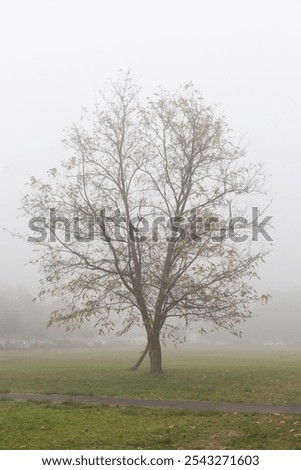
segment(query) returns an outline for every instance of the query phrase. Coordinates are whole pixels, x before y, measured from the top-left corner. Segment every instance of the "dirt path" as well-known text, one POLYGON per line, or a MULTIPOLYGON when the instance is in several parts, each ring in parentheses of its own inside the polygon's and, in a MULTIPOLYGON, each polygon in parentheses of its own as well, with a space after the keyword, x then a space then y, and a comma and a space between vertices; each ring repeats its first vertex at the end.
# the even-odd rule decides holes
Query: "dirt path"
POLYGON ((62 403, 68 400, 87 404, 117 406, 129 406, 149 408, 160 408, 180 410, 184 409, 188 410, 211 411, 234 412, 251 413, 255 412, 269 414, 301 414, 301 405, 286 405, 250 404, 223 403, 219 402, 190 401, 176 400, 157 400, 133 398, 115 398, 93 396, 71 395, 49 394, 12 393, 0 393, 0 397, 18 400, 49 401, 51 402, 62 403))

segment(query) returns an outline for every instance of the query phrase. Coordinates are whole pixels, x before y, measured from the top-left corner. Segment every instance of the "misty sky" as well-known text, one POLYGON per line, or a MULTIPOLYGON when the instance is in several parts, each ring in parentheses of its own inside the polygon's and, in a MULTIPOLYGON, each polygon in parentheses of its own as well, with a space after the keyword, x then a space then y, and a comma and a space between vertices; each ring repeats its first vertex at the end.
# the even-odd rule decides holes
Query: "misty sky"
POLYGON ((26 192, 25 184, 31 175, 42 176, 47 169, 58 165, 67 154, 60 141, 64 136, 63 129, 79 119, 82 107, 92 108, 99 89, 120 69, 131 69, 146 93, 155 92, 158 85, 172 89, 192 80, 202 92, 207 103, 217 103, 237 136, 247 143, 249 157, 265 162, 266 172, 270 174, 268 199, 274 198, 267 214, 273 216, 272 251, 261 270, 262 284, 267 289, 289 290, 301 287, 300 239, 301 227, 300 217, 301 197, 300 183, 301 167, 301 1, 295 0, 184 0, 109 0, 13 0, 1 3, 0 12, 1 83, 0 90, 0 147, 1 218, 0 271, 0 284, 23 284, 34 292, 39 276, 33 267, 23 265, 29 260, 32 246, 12 237, 1 228, 26 232, 26 220, 17 219, 21 196, 26 192))

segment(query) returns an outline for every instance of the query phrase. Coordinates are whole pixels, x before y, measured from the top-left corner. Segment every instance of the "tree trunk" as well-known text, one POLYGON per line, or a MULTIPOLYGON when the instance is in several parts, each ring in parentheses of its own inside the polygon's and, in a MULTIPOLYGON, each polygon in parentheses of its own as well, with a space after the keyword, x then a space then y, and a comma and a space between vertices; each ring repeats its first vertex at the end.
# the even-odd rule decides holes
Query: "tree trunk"
POLYGON ((141 355, 137 361, 133 366, 129 368, 129 370, 134 371, 138 370, 139 367, 143 361, 147 354, 149 350, 149 345, 147 344, 144 350, 141 355))
POLYGON ((162 365, 162 358, 160 341, 159 334, 153 334, 148 340, 149 349, 150 367, 150 373, 161 373, 163 372, 162 365))

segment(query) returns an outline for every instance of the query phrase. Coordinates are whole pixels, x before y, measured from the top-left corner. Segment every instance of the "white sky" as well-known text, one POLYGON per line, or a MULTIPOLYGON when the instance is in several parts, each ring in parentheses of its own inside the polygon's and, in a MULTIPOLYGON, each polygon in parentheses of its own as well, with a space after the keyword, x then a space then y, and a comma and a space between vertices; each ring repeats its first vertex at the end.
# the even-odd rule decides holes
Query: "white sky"
MULTIPOLYGON (((235 133, 249 143, 249 156, 264 161, 267 172, 271 174, 270 183, 273 203, 268 212, 274 216, 273 250, 261 272, 264 287, 276 289, 301 288, 301 270, 299 238, 301 231, 300 213, 301 199, 300 181, 301 169, 301 0, 172 0, 12 0, 0 4, 0 58, 1 62, 0 87, 0 177, 1 197, 0 202, 1 220, 0 227, 23 230, 25 221, 17 220, 20 199, 26 190, 25 183, 31 175, 42 176, 47 169, 55 166, 67 155, 60 141, 64 137, 63 128, 78 120, 82 106, 91 107, 98 91, 110 76, 116 74, 119 68, 131 69, 142 86, 149 92, 154 91, 157 85, 173 88, 192 80, 202 91, 206 102, 219 104, 235 133)), ((23 284, 34 290, 38 276, 33 267, 23 265, 30 257, 31 247, 0 229, 0 284, 23 284)))

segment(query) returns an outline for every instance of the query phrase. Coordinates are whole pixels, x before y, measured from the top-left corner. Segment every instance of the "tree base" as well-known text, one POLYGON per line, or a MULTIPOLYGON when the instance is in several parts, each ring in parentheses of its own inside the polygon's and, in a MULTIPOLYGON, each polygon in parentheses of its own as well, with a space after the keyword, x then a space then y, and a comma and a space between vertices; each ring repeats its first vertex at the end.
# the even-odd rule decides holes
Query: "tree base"
POLYGON ((161 348, 159 340, 153 342, 149 342, 149 348, 150 368, 150 373, 153 374, 159 374, 163 373, 162 365, 162 361, 161 348))

